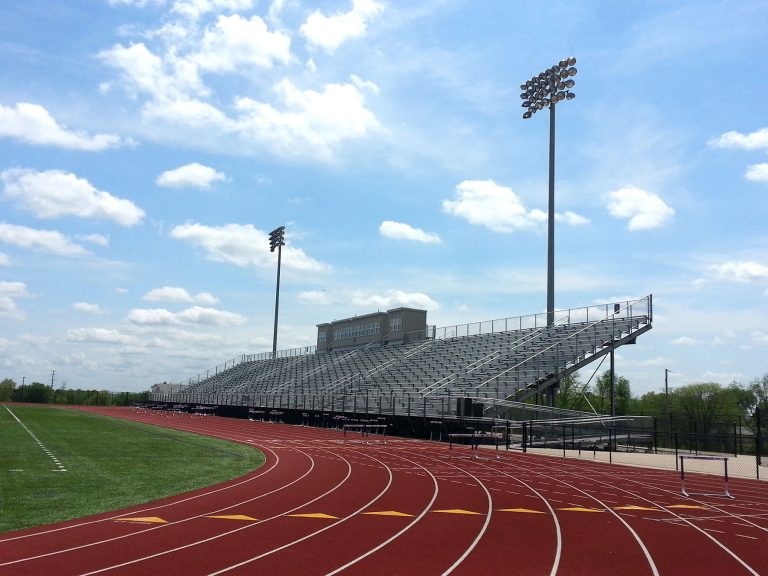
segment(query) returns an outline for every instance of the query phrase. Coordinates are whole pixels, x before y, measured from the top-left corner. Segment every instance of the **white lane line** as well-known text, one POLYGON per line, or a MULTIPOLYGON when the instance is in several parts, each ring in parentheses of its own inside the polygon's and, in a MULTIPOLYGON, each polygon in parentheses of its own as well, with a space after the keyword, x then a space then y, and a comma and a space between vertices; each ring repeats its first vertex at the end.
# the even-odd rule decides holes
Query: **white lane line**
MULTIPOLYGON (((477 546, 487 530, 491 520, 493 509, 493 503, 491 495, 484 484, 469 472, 465 471, 466 474, 475 479, 477 485, 478 485, 484 490, 487 499, 488 507, 484 524, 469 547, 464 552, 441 576, 446 576, 452 573, 469 555, 477 546)), ((467 485, 474 486, 472 484, 467 485)))
MULTIPOLYGON (((678 526, 681 522, 693 528, 705 536, 745 568, 748 572, 754 576, 759 576, 759 574, 731 549, 723 543, 693 522, 697 518, 693 516, 686 517, 675 512, 668 507, 630 490, 618 487, 610 484, 606 481, 597 478, 606 476, 611 479, 618 480, 622 482, 631 481, 642 486, 648 486, 647 484, 612 474, 601 475, 597 477, 574 473, 575 476, 588 479, 593 483, 600 484, 645 501, 666 512, 675 518, 679 519, 680 522, 675 522, 678 526)), ((722 513, 728 513, 708 503, 708 507, 722 513)), ((694 499, 693 501, 703 505, 704 503, 694 499)), ((754 525, 762 530, 768 530, 768 529, 754 525)))
MULTIPOLYGON (((326 574, 325 576, 333 576, 375 553, 402 535, 407 531, 413 527, 427 515, 438 495, 439 489, 437 479, 430 471, 413 461, 399 456, 401 459, 406 460, 422 468, 432 478, 433 484, 433 493, 431 499, 416 518, 398 532, 380 544, 358 557, 344 565, 326 574)), ((396 468, 388 468, 391 471, 396 468)))
POLYGON ((57 469, 53 472, 67 472, 67 470, 60 462, 52 453, 35 435, 8 407, 9 406, 4 406, 8 412, 24 429, 32 438, 36 443, 52 460, 57 467, 57 469))
MULTIPOLYGON (((659 576, 659 572, 648 549, 642 539, 632 527, 616 512, 604 501, 598 498, 594 495, 564 480, 555 478, 554 480, 562 486, 566 486, 578 492, 602 506, 606 511, 614 516, 628 531, 639 546, 645 557, 653 576, 659 576)), ((543 477, 552 477, 543 472, 539 472, 533 469, 528 470, 543 477)), ((519 482, 522 481, 513 474, 509 474, 500 469, 500 472, 515 479, 519 482)), ((551 573, 552 576, 556 573, 557 567, 555 567, 551 573)), ((545 504, 552 509, 548 501, 545 499, 545 504)), ((556 501, 551 498, 550 501, 556 501)))

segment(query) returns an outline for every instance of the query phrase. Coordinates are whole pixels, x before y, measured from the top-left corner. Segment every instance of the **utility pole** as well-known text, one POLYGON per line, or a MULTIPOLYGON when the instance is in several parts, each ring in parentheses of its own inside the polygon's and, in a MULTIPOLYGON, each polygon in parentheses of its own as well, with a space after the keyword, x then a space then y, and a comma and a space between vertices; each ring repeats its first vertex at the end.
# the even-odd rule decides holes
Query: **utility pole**
POLYGON ((53 391, 54 383, 55 370, 51 370, 51 388, 53 391))

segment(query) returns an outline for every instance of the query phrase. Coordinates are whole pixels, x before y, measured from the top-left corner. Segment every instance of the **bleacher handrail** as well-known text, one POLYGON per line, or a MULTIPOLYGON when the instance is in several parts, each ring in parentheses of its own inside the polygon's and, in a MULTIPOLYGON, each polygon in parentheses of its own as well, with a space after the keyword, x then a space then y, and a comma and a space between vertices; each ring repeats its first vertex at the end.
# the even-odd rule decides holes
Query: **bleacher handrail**
POLYGON ((601 319, 590 322, 585 326, 577 331, 567 335, 562 339, 540 350, 533 355, 518 363, 509 367, 501 372, 474 387, 478 389, 488 384, 494 380, 515 369, 534 358, 540 356, 558 346, 564 341, 578 336, 584 332, 609 319, 615 320, 617 315, 628 310, 630 314, 627 318, 633 318, 631 310, 633 305, 644 300, 648 301, 646 314, 639 315, 642 317, 646 317, 650 323, 652 316, 652 303, 651 296, 649 295, 631 302, 627 302, 625 307, 621 307, 621 303, 614 304, 614 311, 601 319))

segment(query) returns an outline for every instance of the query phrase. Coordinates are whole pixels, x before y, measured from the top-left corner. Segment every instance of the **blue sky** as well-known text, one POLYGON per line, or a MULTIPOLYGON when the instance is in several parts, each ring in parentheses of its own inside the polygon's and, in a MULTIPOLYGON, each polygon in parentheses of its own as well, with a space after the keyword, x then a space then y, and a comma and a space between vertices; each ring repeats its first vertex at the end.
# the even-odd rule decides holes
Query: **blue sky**
POLYGON ((556 306, 566 308, 654 295, 655 329, 617 353, 617 371, 630 379, 634 394, 663 389, 665 367, 672 386, 704 381, 745 383, 768 372, 768 103, 762 58, 768 51, 768 2, 567 2, 303 0, 41 0, 0 4, 0 362, 0 377, 48 382, 54 369, 56 386, 139 391, 159 381, 180 381, 241 354, 271 351, 276 257, 268 251, 268 231, 286 225, 281 292, 279 349, 314 344, 317 323, 399 306, 427 308, 429 323, 441 326, 542 312, 545 306, 548 114, 523 121, 519 84, 568 55, 577 57, 576 99, 557 105, 556 306))

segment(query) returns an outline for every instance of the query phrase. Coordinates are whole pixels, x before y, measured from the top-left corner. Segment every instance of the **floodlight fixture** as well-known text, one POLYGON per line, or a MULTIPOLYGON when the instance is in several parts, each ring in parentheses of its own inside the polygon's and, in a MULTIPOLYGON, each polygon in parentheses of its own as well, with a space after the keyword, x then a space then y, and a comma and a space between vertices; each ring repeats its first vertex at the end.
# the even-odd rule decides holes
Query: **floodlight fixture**
POLYGON ((554 243, 555 209, 554 184, 555 176, 555 109, 558 102, 575 99, 575 95, 571 90, 575 85, 573 78, 577 73, 575 57, 569 57, 561 60, 555 65, 532 77, 521 85, 524 112, 522 117, 529 120, 536 112, 548 107, 550 111, 549 172, 548 242, 547 273, 547 326, 554 325, 554 243))
POLYGON ((281 226, 270 232, 269 236, 270 240, 270 251, 273 253, 275 249, 285 245, 284 240, 284 233, 285 227, 281 226))

